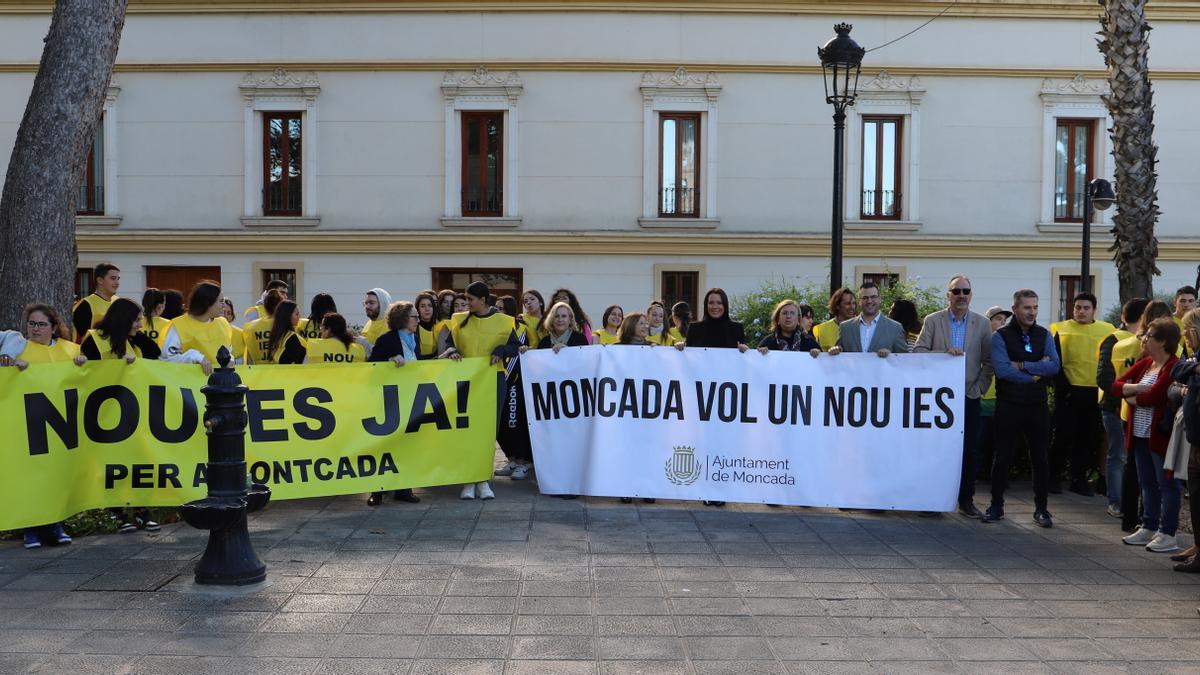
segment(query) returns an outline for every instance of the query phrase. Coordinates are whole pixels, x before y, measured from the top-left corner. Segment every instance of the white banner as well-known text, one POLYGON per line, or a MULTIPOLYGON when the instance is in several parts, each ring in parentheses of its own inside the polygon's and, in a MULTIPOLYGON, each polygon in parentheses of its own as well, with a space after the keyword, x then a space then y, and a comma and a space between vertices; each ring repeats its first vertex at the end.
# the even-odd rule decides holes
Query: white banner
POLYGON ((956 506, 962 461, 964 378, 964 358, 929 354, 901 354, 882 359, 873 354, 811 355, 793 352, 743 353, 730 349, 635 347, 615 345, 529 351, 520 358, 539 489, 542 493, 637 497, 950 512, 956 506))

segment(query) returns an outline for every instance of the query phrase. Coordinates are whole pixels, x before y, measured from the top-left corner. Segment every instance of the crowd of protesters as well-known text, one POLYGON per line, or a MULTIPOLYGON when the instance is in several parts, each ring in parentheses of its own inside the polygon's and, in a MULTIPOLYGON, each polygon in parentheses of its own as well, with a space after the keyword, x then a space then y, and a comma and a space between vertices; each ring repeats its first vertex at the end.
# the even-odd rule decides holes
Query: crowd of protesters
MULTIPOLYGON (((816 325, 813 307, 789 298, 778 302, 756 351, 802 351, 814 356, 867 351, 885 359, 908 353, 946 353, 963 358, 965 388, 963 458, 957 512, 987 524, 1005 518, 1005 490, 1017 448, 1027 448, 1033 478, 1035 525, 1053 527, 1048 499, 1066 487, 1079 495, 1106 497, 1108 514, 1120 520, 1124 543, 1174 555, 1178 572, 1200 572, 1196 546, 1182 551, 1176 537, 1185 483, 1200 484, 1200 376, 1195 355, 1200 347, 1195 287, 1179 287, 1171 304, 1155 299, 1132 299, 1122 306, 1118 326, 1096 319, 1097 298, 1086 291, 1073 297, 1071 319, 1039 325, 1039 297, 1030 289, 1016 291, 1010 308, 990 307, 983 315, 973 312, 971 279, 957 274, 947 283, 946 308, 919 319, 914 303, 897 299, 885 317, 880 290, 873 282, 834 291, 827 304, 830 320, 816 325), (975 483, 980 473, 990 477, 990 504, 982 512, 975 504, 975 483), (980 466, 983 446, 992 448, 990 466, 980 466)), ((68 322, 53 308, 40 303, 26 307, 22 331, 0 334, 0 365, 24 368, 48 362, 143 358, 197 364, 209 375, 223 346, 237 364, 277 364, 391 362, 398 367, 415 360, 484 357, 506 374, 513 400, 520 402, 520 355, 528 350, 617 345, 750 349, 743 325, 731 317, 729 298, 720 287, 705 292, 697 321, 688 303, 649 302, 645 310, 626 313, 619 305, 608 306, 595 326, 571 290, 560 287, 546 298, 537 290, 497 298, 478 281, 463 290, 422 291, 412 301, 395 299, 382 287, 364 294, 365 325, 353 332, 329 294, 317 293, 306 318, 283 281, 272 281, 238 327, 235 309, 216 282, 198 282, 185 300, 180 291, 147 289, 140 303, 117 296, 121 270, 108 263, 94 268, 96 291, 78 301, 68 322)), ((497 440, 508 460, 494 475, 521 481, 535 475, 523 403, 501 413, 497 440)), ((121 531, 158 528, 146 510, 111 509, 121 531)), ((71 539, 60 523, 26 531, 25 547, 37 548, 44 538, 67 544, 71 539)), ((494 491, 488 481, 460 486, 461 499, 493 499, 494 491)), ((393 492, 396 501, 420 502, 410 488, 393 492)), ((1188 499, 1193 523, 1200 521, 1198 499, 1188 499)), ((366 503, 379 506, 385 494, 373 492, 366 503)))

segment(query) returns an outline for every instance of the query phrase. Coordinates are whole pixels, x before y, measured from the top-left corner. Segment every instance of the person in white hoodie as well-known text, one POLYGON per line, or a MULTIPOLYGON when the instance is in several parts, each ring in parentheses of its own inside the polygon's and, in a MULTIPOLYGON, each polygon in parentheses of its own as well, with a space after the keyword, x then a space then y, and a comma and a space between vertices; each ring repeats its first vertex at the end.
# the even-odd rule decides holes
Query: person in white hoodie
POLYGON ((359 335, 358 342, 363 346, 368 359, 376 341, 380 336, 388 331, 386 312, 392 303, 392 297, 389 292, 381 288, 373 288, 366 293, 363 305, 368 320, 363 326, 359 335))

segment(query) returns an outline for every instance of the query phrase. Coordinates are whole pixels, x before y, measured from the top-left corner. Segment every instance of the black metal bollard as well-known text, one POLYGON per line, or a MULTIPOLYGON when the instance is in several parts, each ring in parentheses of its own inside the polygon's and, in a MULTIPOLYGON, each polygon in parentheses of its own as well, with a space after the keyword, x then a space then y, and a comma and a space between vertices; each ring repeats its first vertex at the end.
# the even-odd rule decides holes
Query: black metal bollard
POLYGON ((247 418, 244 399, 247 388, 229 365, 231 358, 229 351, 223 346, 217 356, 219 367, 214 370, 202 392, 206 395, 205 425, 208 430, 208 457, 206 477, 208 497, 181 506, 182 519, 194 527, 211 531, 204 555, 195 568, 195 581, 199 584, 222 585, 245 585, 265 581, 267 567, 258 557, 249 538, 246 514, 262 509, 270 499, 270 487, 256 483, 248 486, 245 456, 245 433, 247 418))

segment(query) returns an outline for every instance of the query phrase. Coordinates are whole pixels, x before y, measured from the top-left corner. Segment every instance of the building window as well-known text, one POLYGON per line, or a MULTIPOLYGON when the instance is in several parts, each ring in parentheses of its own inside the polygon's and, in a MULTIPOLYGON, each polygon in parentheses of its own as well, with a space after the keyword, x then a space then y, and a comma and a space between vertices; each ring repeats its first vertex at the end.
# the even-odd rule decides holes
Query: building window
POLYGON ((902 116, 864 116, 862 130, 862 186, 861 219, 900 219, 902 201, 900 192, 902 160, 902 116))
POLYGON ((872 283, 881 290, 886 289, 899 282, 900 276, 898 273, 888 272, 868 272, 862 274, 860 278, 860 285, 868 282, 872 283))
POLYGON ((298 216, 302 214, 302 112, 268 112, 263 114, 263 216, 298 216))
POLYGON ((280 280, 284 281, 288 286, 290 297, 293 301, 298 301, 299 296, 298 285, 298 277, 297 270, 293 268, 262 268, 260 271, 261 288, 265 290, 271 281, 280 280))
POLYGON ((503 215, 503 178, 504 112, 462 112, 462 198, 462 216, 467 217, 498 217, 503 215))
POLYGON ((661 113, 660 118, 660 150, 659 217, 699 217, 700 191, 700 113, 661 113))
POLYGON ((668 312, 676 302, 686 302, 692 310, 693 314, 697 316, 701 315, 699 305, 699 271, 661 271, 661 293, 668 312))
POLYGON ((1091 180, 1092 174, 1095 121, 1090 119, 1058 119, 1056 123, 1055 140, 1055 168, 1054 172, 1055 188, 1054 201, 1056 222, 1082 222, 1085 185, 1091 180))
MULTIPOLYGON (((1075 295, 1081 291, 1080 285, 1081 276, 1077 273, 1073 274, 1058 275, 1057 292, 1057 321, 1063 321, 1073 317, 1073 307, 1075 295)), ((1095 275, 1091 275, 1091 290, 1095 293, 1097 288, 1095 275)))
POLYGON ((78 267, 74 279, 74 300, 78 300, 89 295, 95 291, 94 268, 88 267, 78 267))
POLYGON ((432 268, 433 288, 439 290, 449 289, 458 292, 464 292, 467 286, 476 281, 480 281, 488 285, 491 293, 497 297, 511 295, 520 303, 520 298, 523 291, 523 269, 465 268, 432 268))
POLYGON ((80 185, 77 197, 77 215, 104 215, 104 119, 102 115, 96 126, 94 140, 89 152, 86 170, 84 176, 84 183, 80 185))

